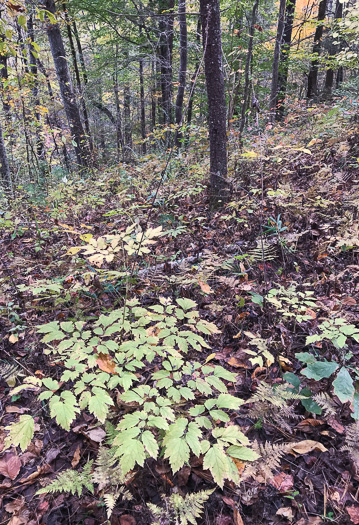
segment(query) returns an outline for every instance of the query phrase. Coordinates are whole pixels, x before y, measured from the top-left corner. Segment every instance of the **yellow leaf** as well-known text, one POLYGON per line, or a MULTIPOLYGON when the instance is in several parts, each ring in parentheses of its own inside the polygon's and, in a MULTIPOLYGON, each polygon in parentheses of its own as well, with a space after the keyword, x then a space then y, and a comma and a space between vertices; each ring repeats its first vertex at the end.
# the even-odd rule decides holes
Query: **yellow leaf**
POLYGON ((19 339, 18 336, 17 336, 13 334, 11 334, 9 338, 9 342, 12 342, 10 343, 15 344, 18 340, 19 339))
POLYGON ((84 248, 82 247, 72 247, 67 251, 66 255, 74 255, 81 251, 84 248))
POLYGON ((236 339, 240 337, 241 335, 241 331, 240 331, 234 336, 232 337, 235 339, 236 339))
POLYGON ((83 223, 81 223, 80 226, 88 229, 92 229, 94 227, 90 226, 89 226, 83 223))
POLYGON ((84 241, 84 242, 88 242, 92 239, 93 235, 90 233, 86 233, 88 234, 84 234, 80 236, 80 239, 84 241))
POLYGON ((215 358, 216 354, 217 353, 213 353, 209 355, 206 360, 205 363, 207 363, 211 360, 215 358))

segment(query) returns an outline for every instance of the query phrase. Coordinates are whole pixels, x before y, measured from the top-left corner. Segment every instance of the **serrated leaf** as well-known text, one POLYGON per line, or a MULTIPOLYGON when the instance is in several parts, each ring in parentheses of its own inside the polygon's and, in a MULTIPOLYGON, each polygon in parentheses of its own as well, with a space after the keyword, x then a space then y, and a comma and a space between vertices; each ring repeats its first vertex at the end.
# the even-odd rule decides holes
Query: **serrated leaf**
POLYGON ((113 405, 113 401, 106 391, 101 388, 97 387, 92 387, 92 395, 90 399, 89 398, 88 408, 91 413, 95 415, 95 416, 100 422, 104 423, 108 414, 109 406, 113 405))
POLYGON ((138 464, 143 467, 146 456, 144 446, 139 440, 132 439, 128 439, 121 448, 122 455, 120 459, 120 464, 124 475, 134 468, 135 464, 138 464))
POLYGON ((189 461, 190 454, 190 450, 184 437, 175 437, 168 440, 166 444, 166 449, 164 457, 169 459, 169 460, 173 473, 177 472, 185 463, 189 461))
POLYGON ((144 445, 149 455, 155 459, 157 459, 158 455, 159 448, 156 440, 153 434, 149 431, 144 431, 141 437, 141 438, 144 445))
POLYGON ((229 394, 220 394, 217 399, 217 403, 216 403, 218 408, 224 408, 229 409, 236 410, 245 402, 241 399, 233 396, 229 394))
POLYGON ((25 451, 30 443, 34 435, 35 425, 33 417, 29 415, 21 415, 17 423, 13 423, 5 428, 10 432, 6 439, 5 444, 6 448, 11 445, 16 446, 20 446, 21 450, 25 451))
POLYGON ((203 462, 203 470, 209 469, 213 477, 215 482, 223 489, 224 481, 227 477, 229 473, 229 469, 228 458, 221 447, 217 445, 213 445, 207 452, 204 457, 203 462))
POLYGON ((77 402, 75 397, 70 391, 66 391, 61 394, 61 396, 55 395, 51 398, 49 404, 51 417, 56 419, 56 421, 60 426, 66 430, 70 431, 70 426, 72 422, 75 418, 77 413, 79 413, 79 409, 77 406, 77 402))
POLYGON ((214 387, 217 390, 222 393, 227 393, 227 388, 225 384, 217 377, 213 375, 211 376, 207 376, 206 379, 207 383, 214 387))
POLYGON ((210 410, 210 412, 209 412, 211 416, 214 420, 219 420, 223 422, 227 422, 230 421, 230 417, 224 411, 217 409, 213 409, 215 410, 210 410))
POLYGON ((260 456, 258 453, 251 449, 247 447, 243 447, 234 445, 232 445, 226 451, 228 455, 237 459, 239 459, 243 461, 253 461, 257 460, 260 456))
POLYGON ((188 426, 188 430, 186 434, 186 441, 194 454, 198 457, 201 453, 201 445, 199 439, 200 438, 202 437, 202 433, 200 429, 195 423, 191 422, 188 426))
POLYGON ((67 322, 61 322, 61 324, 60 325, 62 330, 68 333, 72 333, 75 329, 74 323, 71 321, 67 322))
POLYGON ((188 310, 197 306, 197 303, 194 301, 190 299, 186 298, 180 298, 176 300, 176 301, 183 310, 188 310))

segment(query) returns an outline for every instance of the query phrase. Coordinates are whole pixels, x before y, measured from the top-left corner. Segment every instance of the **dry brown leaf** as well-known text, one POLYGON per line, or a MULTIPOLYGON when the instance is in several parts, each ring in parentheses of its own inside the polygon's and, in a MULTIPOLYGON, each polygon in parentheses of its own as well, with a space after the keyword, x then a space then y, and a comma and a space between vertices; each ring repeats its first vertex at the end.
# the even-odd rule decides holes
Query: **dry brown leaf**
POLYGON ((242 368, 247 368, 247 366, 237 358, 235 357, 231 357, 226 361, 229 365, 237 368, 241 367, 242 368))
POLYGON ((102 354, 100 353, 98 358, 96 362, 98 366, 101 370, 110 374, 115 374, 115 371, 116 365, 107 354, 102 354))
POLYGON ((294 480, 292 475, 287 474, 283 472, 281 472, 275 476, 271 479, 270 478, 269 483, 275 487, 280 492, 286 492, 290 491, 293 487, 294 480))
POLYGON ((297 523, 296 521, 295 525, 321 525, 323 522, 321 518, 317 516, 315 517, 310 517, 307 519, 301 518, 297 523))
POLYGON ((9 338, 9 342, 13 344, 15 344, 19 339, 19 337, 13 334, 11 334, 9 338))
POLYGON ((14 480, 18 476, 21 466, 21 462, 18 456, 14 454, 6 454, 4 458, 0 460, 0 474, 7 478, 14 480))
POLYGON ((347 511, 350 517, 351 521, 354 525, 358 525, 359 523, 359 506, 351 505, 353 506, 350 506, 346 507, 346 511, 347 511))
POLYGON ((198 283, 202 291, 207 294, 213 293, 213 291, 208 284, 198 279, 198 283))
POLYGON ((5 505, 5 511, 12 514, 16 512, 17 513, 24 507, 25 503, 25 498, 22 496, 21 496, 13 500, 9 503, 5 505))
POLYGON ((342 300, 342 304, 350 306, 355 306, 357 304, 356 300, 352 297, 346 297, 342 300))
POLYGON ((81 432, 88 437, 88 438, 97 443, 101 443, 106 436, 106 433, 102 428, 98 427, 97 428, 86 431, 81 432))
POLYGON ((29 408, 14 406, 8 406, 5 408, 5 412, 8 413, 17 413, 22 414, 30 410, 29 409, 29 408))
POLYGON ((73 457, 73 458, 71 462, 71 466, 74 468, 77 466, 80 460, 81 456, 81 451, 80 446, 78 446, 75 451, 73 457))
POLYGON ((312 440, 304 440, 294 444, 293 445, 291 449, 292 454, 293 452, 299 454, 306 454, 315 450, 323 452, 325 452, 328 450, 322 444, 316 441, 312 440))
POLYGON ((283 507, 277 510, 276 515, 281 516, 289 520, 290 521, 292 521, 294 516, 293 509, 290 507, 283 507))
POLYGON ((120 525, 136 525, 136 521, 134 517, 130 515, 126 514, 120 517, 120 525))

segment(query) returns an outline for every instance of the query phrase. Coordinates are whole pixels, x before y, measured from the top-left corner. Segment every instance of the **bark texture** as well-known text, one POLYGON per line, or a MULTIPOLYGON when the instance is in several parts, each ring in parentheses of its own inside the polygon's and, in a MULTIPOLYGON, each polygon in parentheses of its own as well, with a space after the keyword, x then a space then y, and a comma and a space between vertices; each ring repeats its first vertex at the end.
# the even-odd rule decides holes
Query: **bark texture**
POLYGON ((161 76, 161 88, 162 96, 161 100, 162 120, 162 124, 170 124, 173 122, 172 107, 172 65, 173 43, 173 16, 170 15, 170 11, 173 10, 175 4, 175 0, 160 0, 159 4, 160 12, 166 11, 164 15, 159 20, 159 57, 161 76))
MULTIPOLYGON (((179 0, 178 9, 179 17, 180 39, 180 65, 178 81, 179 83, 176 100, 175 117, 176 124, 178 125, 182 124, 184 96, 186 84, 188 51, 187 32, 186 7, 186 0, 179 0)), ((182 135, 178 130, 177 135, 177 146, 180 146, 182 135)))
POLYGON ((269 110, 270 112, 270 121, 273 122, 276 116, 276 111, 279 80, 279 65, 282 42, 285 22, 286 0, 280 0, 279 9, 277 29, 277 33, 276 37, 273 61, 272 74, 271 90, 269 110))
MULTIPOLYGON (((63 41, 59 25, 57 23, 52 24, 48 21, 46 29, 50 45, 51 52, 54 62, 57 78, 59 83, 60 91, 66 115, 74 142, 77 145, 74 146, 78 164, 84 167, 88 166, 90 157, 90 153, 82 125, 80 115, 79 109, 76 102, 69 70, 63 41)), ((45 0, 44 5, 45 9, 55 15, 56 10, 54 0, 45 0)))
POLYGON ((317 98, 319 94, 318 83, 319 61, 319 57, 321 49, 321 42, 324 28, 323 23, 325 17, 327 4, 327 0, 321 0, 319 4, 318 12, 317 25, 314 38, 313 51, 314 59, 312 60, 310 69, 308 77, 307 98, 310 99, 317 98))
POLYGON ((278 108, 276 117, 279 121, 283 118, 285 110, 285 100, 287 89, 289 66, 289 60, 293 26, 295 12, 296 0, 287 0, 285 23, 280 57, 278 83, 278 92, 276 104, 278 108))
POLYGON ((210 150, 210 174, 211 200, 212 206, 216 206, 225 198, 227 183, 225 179, 227 174, 227 144, 225 90, 223 70, 220 13, 219 0, 200 0, 200 10, 202 22, 202 28, 206 85, 208 101, 208 119, 210 150))
POLYGON ((2 128, 0 119, 0 168, 2 183, 7 190, 11 190, 11 178, 9 165, 5 146, 2 128))

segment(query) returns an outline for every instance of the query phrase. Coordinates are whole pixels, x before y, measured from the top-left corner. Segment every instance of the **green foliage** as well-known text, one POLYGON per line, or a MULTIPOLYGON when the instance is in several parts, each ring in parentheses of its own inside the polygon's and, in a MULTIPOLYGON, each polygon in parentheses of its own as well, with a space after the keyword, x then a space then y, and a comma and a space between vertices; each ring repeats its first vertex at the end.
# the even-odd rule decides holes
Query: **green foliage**
POLYGON ((35 423, 33 417, 29 415, 21 415, 18 422, 5 427, 5 429, 9 431, 9 433, 5 441, 5 449, 11 445, 20 446, 21 450, 25 451, 30 443, 34 435, 35 423))
POLYGON ((61 492, 59 493, 66 492, 73 494, 77 494, 80 498, 84 489, 85 488, 93 494, 94 488, 91 473, 92 465, 93 461, 88 461, 81 473, 80 472, 70 469, 61 472, 53 482, 38 491, 37 494, 43 494, 61 492))
POLYGON ((173 493, 170 497, 162 497, 163 506, 161 507, 151 504, 147 504, 155 520, 152 525, 187 525, 188 523, 196 525, 198 519, 202 514, 204 505, 214 490, 207 490, 196 493, 188 494, 184 497, 177 493, 173 493))
POLYGON ((328 340, 338 349, 342 349, 347 345, 348 337, 352 338, 357 342, 359 342, 359 329, 354 325, 348 324, 346 320, 342 318, 336 318, 334 319, 329 319, 322 322, 318 327, 321 333, 312 335, 306 338, 306 345, 319 342, 324 340, 328 340))
POLYGON ((307 313, 308 309, 316 310, 318 308, 313 298, 314 292, 306 290, 303 292, 298 291, 293 285, 287 288, 281 287, 277 289, 272 289, 268 291, 267 301, 276 308, 277 313, 281 315, 286 320, 295 319, 298 323, 302 323, 304 321, 312 319, 312 316, 307 313))

